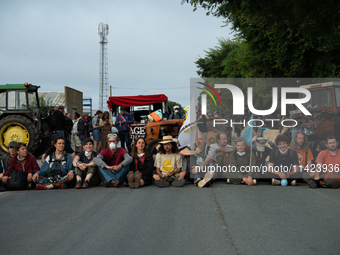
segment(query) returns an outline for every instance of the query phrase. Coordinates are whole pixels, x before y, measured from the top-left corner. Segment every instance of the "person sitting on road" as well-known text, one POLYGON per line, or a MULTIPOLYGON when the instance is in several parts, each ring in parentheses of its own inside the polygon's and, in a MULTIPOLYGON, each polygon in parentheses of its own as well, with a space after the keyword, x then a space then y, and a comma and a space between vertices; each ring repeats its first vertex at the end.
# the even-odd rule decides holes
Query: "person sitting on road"
MULTIPOLYGON (((230 145, 228 145, 227 135, 225 133, 221 132, 216 135, 216 142, 218 143, 212 144, 210 145, 210 149, 208 155, 206 159, 203 163, 202 166, 206 166, 210 164, 212 162, 213 164, 217 164, 219 166, 228 166, 229 164, 229 159, 230 153, 234 152, 234 148, 230 145)), ((218 171, 215 171, 215 178, 221 178, 228 177, 221 174, 223 173, 218 173, 218 171)))
POLYGON ((308 173, 303 173, 303 178, 311 188, 323 187, 328 188, 333 188, 335 189, 340 187, 340 177, 339 173, 340 157, 340 151, 337 147, 338 143, 334 136, 330 136, 326 138, 326 145, 328 149, 321 151, 318 155, 316 159, 316 167, 311 168, 308 173))
POLYGON ((16 141, 11 141, 8 146, 8 152, 3 155, 1 159, 2 163, 3 170, 0 174, 0 183, 4 173, 6 172, 9 166, 10 160, 16 155, 15 147, 17 143, 16 141))
POLYGON ((169 119, 168 117, 169 121, 171 119, 181 119, 182 117, 180 113, 179 112, 179 108, 181 108, 177 105, 176 104, 173 108, 174 112, 170 114, 169 119))
POLYGON ((156 172, 153 176, 155 181, 155 185, 161 188, 164 187, 169 187, 170 185, 178 187, 184 186, 185 182, 185 178, 186 172, 181 170, 182 166, 182 158, 180 154, 176 142, 178 141, 171 136, 164 136, 162 141, 158 143, 160 143, 160 147, 159 151, 156 155, 154 166, 156 167, 156 172))
MULTIPOLYGON (((54 138, 53 142, 55 149, 55 151, 48 155, 45 160, 41 166, 40 171, 38 171, 34 174, 33 179, 35 182, 40 176, 45 177, 50 177, 58 179, 58 184, 52 188, 73 188, 75 185, 75 179, 74 168, 72 163, 74 158, 69 153, 65 151, 65 138, 62 136, 58 136, 54 138)), ((37 189, 47 189, 38 185, 37 185, 37 189)))
POLYGON ((102 182, 108 187, 117 187, 124 183, 127 174, 129 170, 129 166, 132 161, 132 159, 125 149, 121 148, 118 148, 119 139, 117 134, 108 134, 107 139, 108 144, 110 148, 104 149, 106 150, 101 151, 99 155, 92 160, 98 167, 99 172, 102 182))
POLYGON ((245 149, 247 144, 245 138, 241 137, 238 137, 235 142, 236 150, 230 154, 229 163, 231 168, 234 167, 237 171, 232 170, 231 172, 228 172, 228 176, 227 183, 230 184, 240 184, 244 183, 251 186, 256 184, 256 179, 252 179, 254 174, 249 168, 248 171, 245 167, 251 166, 249 167, 255 166, 256 162, 255 155, 250 155, 250 152, 245 149))
POLYGON ((93 158, 97 157, 98 153, 93 150, 94 144, 92 138, 86 138, 83 143, 83 152, 78 153, 75 157, 73 161, 73 166, 75 167, 76 183, 75 189, 86 188, 90 186, 98 186, 101 182, 99 174, 97 165, 93 162, 93 158))
POLYGON ((130 165, 130 170, 127 176, 128 184, 130 188, 138 188, 141 186, 148 186, 152 184, 152 178, 154 167, 154 163, 152 155, 149 155, 146 149, 146 142, 144 138, 138 138, 135 142, 133 146, 131 156, 134 159, 130 165))
MULTIPOLYGON (((56 150, 54 143, 55 138, 61 136, 58 134, 53 134, 51 137, 51 146, 46 150, 42 156, 41 161, 43 163, 45 161, 46 157, 52 153, 56 150)), ((76 156, 75 153, 72 148, 67 142, 65 145, 65 151, 71 155, 73 159, 76 156)))
POLYGON ((272 179, 271 176, 266 176, 267 173, 263 170, 268 166, 268 161, 266 161, 267 157, 269 157, 273 147, 273 149, 277 148, 275 144, 267 137, 260 137, 254 136, 252 140, 253 144, 253 146, 252 150, 253 150, 252 154, 255 158, 256 162, 255 165, 258 167, 258 169, 253 177, 258 179, 261 181, 266 181, 270 180, 271 183, 272 179), (271 147, 271 148, 270 148, 266 146, 266 142, 268 142, 271 147))
POLYGON ((272 185, 280 185, 283 180, 287 180, 288 184, 295 186, 296 184, 296 180, 292 179, 291 176, 299 172, 299 166, 298 155, 294 150, 288 149, 289 140, 286 135, 278 135, 275 140, 275 145, 276 143, 277 148, 272 150, 269 161, 268 166, 268 170, 271 174, 272 181, 272 185))
POLYGON ((294 135, 291 141, 290 148, 290 149, 295 150, 295 151, 298 155, 298 156, 300 171, 298 175, 296 175, 297 177, 302 178, 302 173, 306 172, 307 171, 308 173, 310 168, 311 170, 311 165, 313 160, 313 156, 312 152, 309 148, 309 144, 307 135, 303 132, 297 131, 294 135))
POLYGON ((34 179, 32 178, 33 176, 40 168, 35 157, 27 151, 27 148, 25 143, 18 142, 15 146, 16 156, 13 156, 10 161, 9 166, 7 170, 3 175, 2 182, 4 184, 6 184, 8 180, 10 172, 14 170, 19 170, 27 172, 27 180, 28 184, 27 188, 34 188, 35 186, 34 179))
MULTIPOLYGON (((208 167, 203 168, 202 165, 206 159, 210 148, 207 143, 206 133, 199 133, 201 132, 195 134, 195 146, 191 147, 195 149, 193 150, 189 147, 188 147, 180 151, 180 154, 184 156, 190 156, 189 172, 190 178, 189 176, 189 180, 196 185, 201 188, 205 187, 209 187, 213 176, 213 172, 209 171, 208 167)), ((212 166, 211 162, 208 166, 212 166)))

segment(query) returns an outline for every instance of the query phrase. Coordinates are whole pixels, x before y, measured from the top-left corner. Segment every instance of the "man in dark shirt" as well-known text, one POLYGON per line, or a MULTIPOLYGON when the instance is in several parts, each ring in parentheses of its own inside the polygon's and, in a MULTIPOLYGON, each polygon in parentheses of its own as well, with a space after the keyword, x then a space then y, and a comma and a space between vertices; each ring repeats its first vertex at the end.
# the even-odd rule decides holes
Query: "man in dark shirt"
POLYGON ((58 110, 53 113, 53 119, 52 124, 53 122, 54 131, 60 135, 61 136, 65 137, 65 126, 67 126, 67 122, 65 117, 64 114, 64 106, 60 105, 58 108, 58 110))
POLYGON ((126 112, 126 107, 121 105, 120 114, 117 116, 115 124, 117 126, 119 135, 119 138, 121 142, 121 147, 125 149, 130 153, 131 153, 130 139, 129 137, 130 125, 134 123, 134 121, 132 116, 130 113, 126 112))
POLYGON ((297 153, 294 150, 288 149, 289 141, 288 137, 284 135, 280 135, 275 139, 275 143, 277 147, 277 149, 272 150, 269 161, 268 165, 268 169, 272 174, 273 178, 272 181, 272 185, 280 185, 282 180, 287 180, 290 185, 295 186, 297 182, 290 177, 299 172, 299 162, 297 153))

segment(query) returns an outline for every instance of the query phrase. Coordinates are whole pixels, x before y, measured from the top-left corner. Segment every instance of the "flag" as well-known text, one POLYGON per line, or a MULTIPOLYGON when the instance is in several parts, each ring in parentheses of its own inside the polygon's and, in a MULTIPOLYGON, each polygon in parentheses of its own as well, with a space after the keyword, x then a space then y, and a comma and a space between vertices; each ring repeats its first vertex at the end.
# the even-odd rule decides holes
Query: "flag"
MULTIPOLYGON (((252 145, 253 131, 253 127, 252 127, 248 125, 247 125, 241 136, 241 137, 245 138, 247 145, 251 147, 252 149, 252 145)), ((253 119, 253 115, 252 115, 249 121, 251 121, 253 119)))
POLYGON ((190 106, 194 106, 194 96, 191 103, 189 107, 186 107, 187 109, 185 116, 185 118, 182 126, 179 132, 177 143, 178 148, 181 149, 188 146, 194 142, 197 129, 196 117, 195 112, 195 108, 190 107, 190 106))

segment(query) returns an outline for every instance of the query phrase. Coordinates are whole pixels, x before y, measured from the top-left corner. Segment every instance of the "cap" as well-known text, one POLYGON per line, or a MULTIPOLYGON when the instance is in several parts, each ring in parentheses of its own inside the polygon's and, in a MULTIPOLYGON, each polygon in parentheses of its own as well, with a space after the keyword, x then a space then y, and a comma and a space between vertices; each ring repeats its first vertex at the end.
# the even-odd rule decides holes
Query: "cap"
POLYGON ((8 148, 13 147, 15 147, 17 143, 16 141, 11 141, 8 146, 8 148))
POLYGON ((85 142, 83 143, 91 141, 93 145, 93 140, 92 139, 88 137, 89 138, 85 138, 83 142, 85 142))
POLYGON ((51 136, 51 140, 52 142, 55 138, 61 136, 58 134, 54 134, 51 136))
POLYGON ((173 108, 175 111, 175 109, 179 109, 180 107, 177 105, 176 104, 173 108))
POLYGON ((262 152, 265 151, 265 144, 267 140, 261 137, 258 137, 256 141, 256 146, 257 150, 262 152))

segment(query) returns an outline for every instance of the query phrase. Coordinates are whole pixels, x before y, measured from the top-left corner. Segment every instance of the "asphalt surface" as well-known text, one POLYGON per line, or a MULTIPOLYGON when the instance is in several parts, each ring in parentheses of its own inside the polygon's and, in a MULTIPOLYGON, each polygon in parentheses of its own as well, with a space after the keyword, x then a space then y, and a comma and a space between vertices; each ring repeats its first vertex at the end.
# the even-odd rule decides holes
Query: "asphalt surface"
POLYGON ((217 182, 211 187, 202 189, 191 185, 180 187, 159 188, 154 186, 132 190, 127 187, 109 188, 101 186, 83 190, 68 189, 64 190, 40 190, 0 192, 1 211, 0 226, 0 254, 173 254, 340 254, 339 230, 340 226, 340 204, 339 200, 340 190, 320 189, 313 190, 303 184, 293 187, 272 186, 263 184, 251 187, 243 185, 238 186, 217 182))

